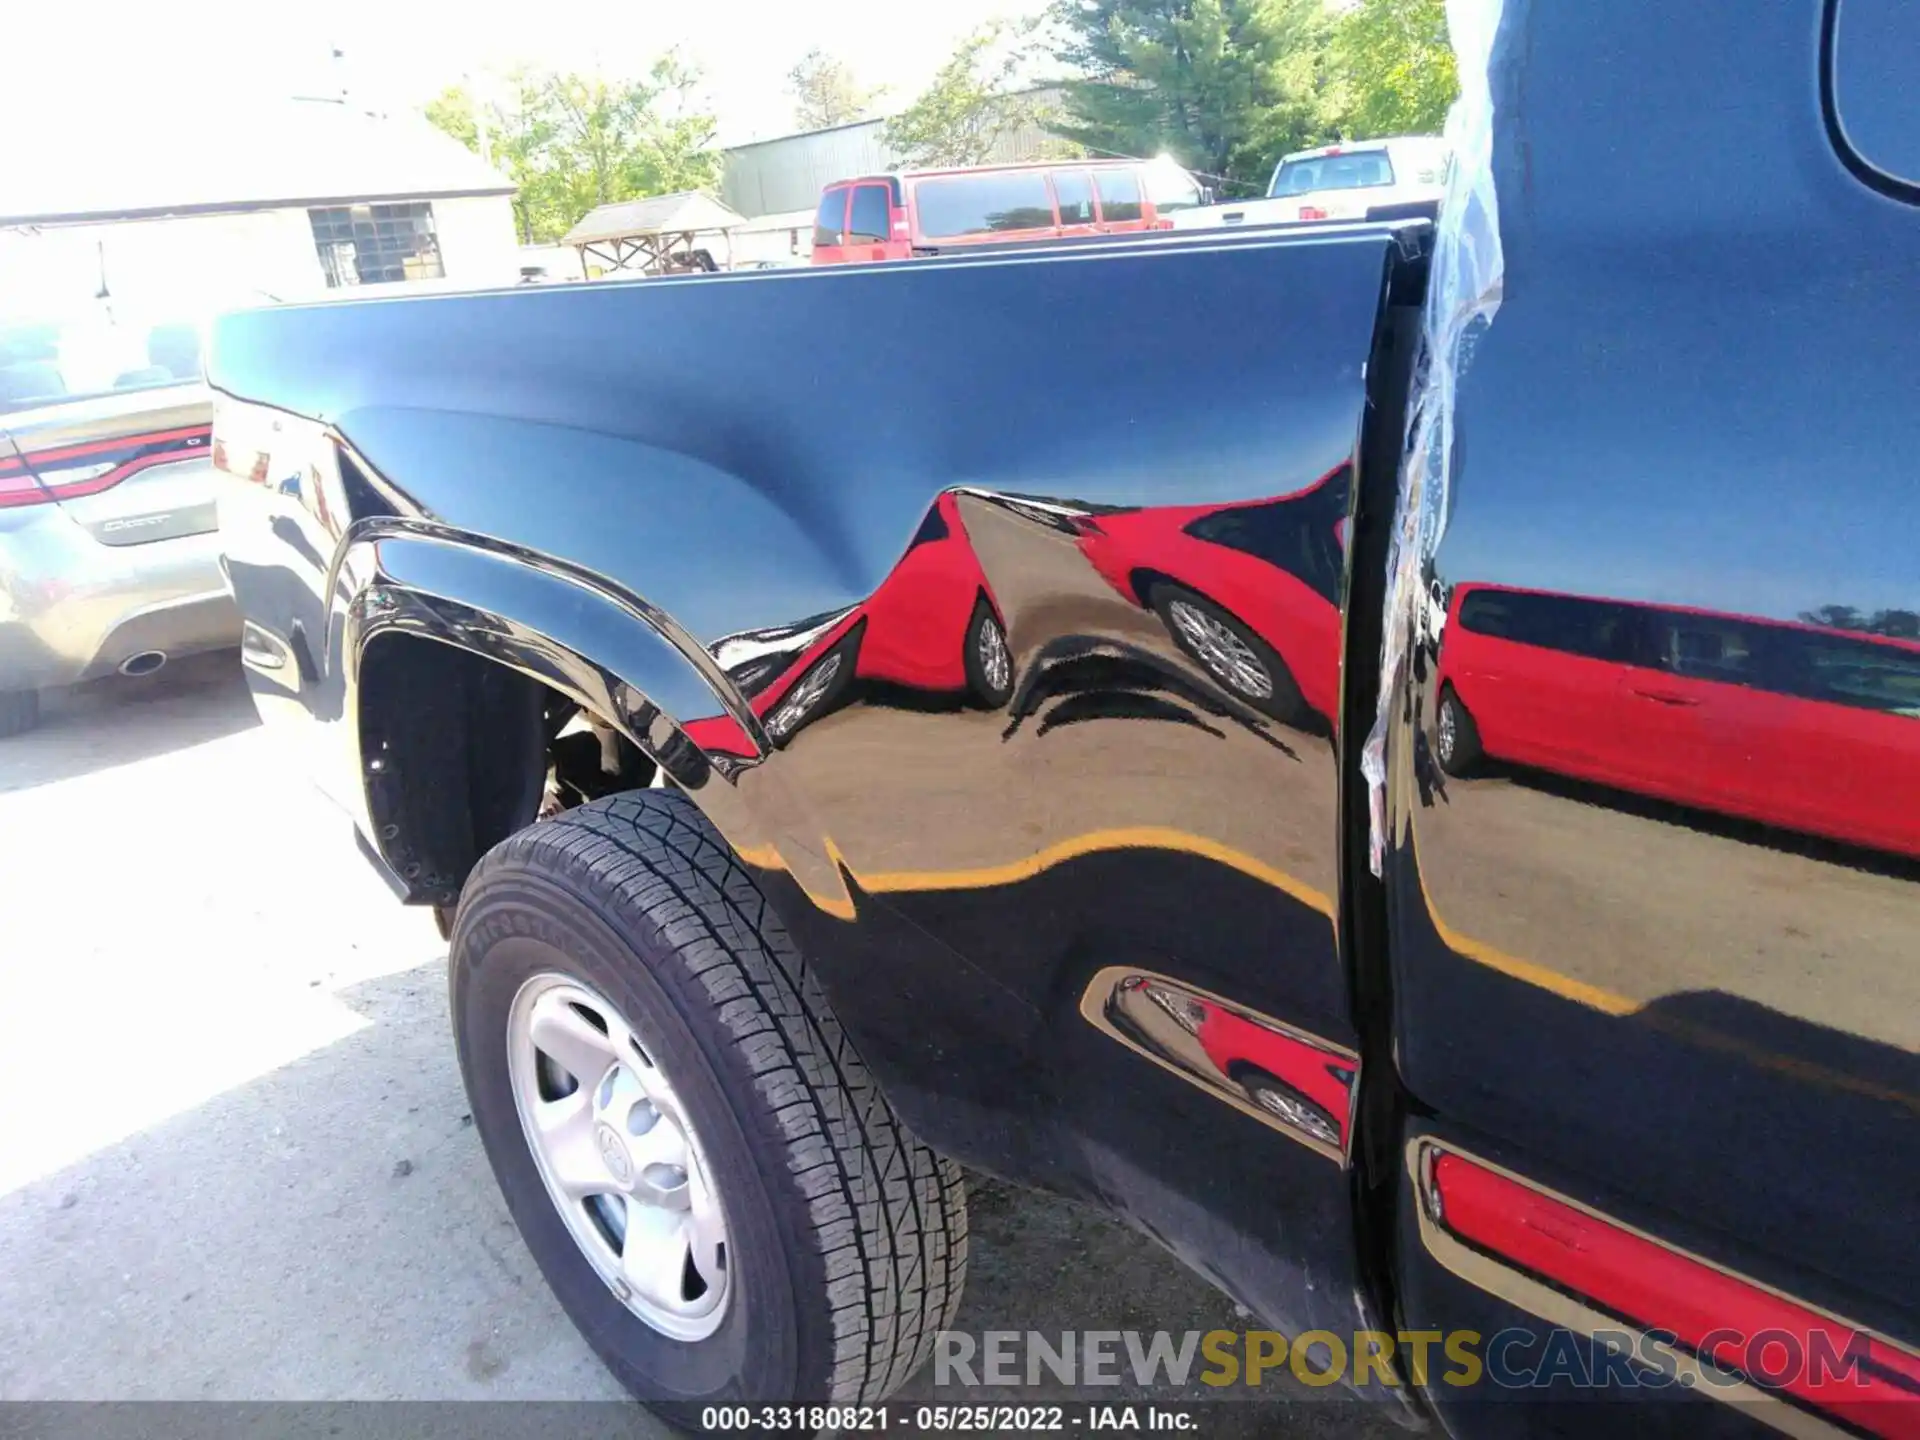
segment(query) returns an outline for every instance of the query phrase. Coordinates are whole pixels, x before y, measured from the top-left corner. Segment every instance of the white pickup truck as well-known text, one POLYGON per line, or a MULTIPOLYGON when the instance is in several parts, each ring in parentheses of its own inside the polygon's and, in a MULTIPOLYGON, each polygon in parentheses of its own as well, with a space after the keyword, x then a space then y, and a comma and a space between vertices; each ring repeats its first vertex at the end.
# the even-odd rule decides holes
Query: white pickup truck
POLYGON ((1346 143, 1286 155, 1276 166, 1265 198, 1229 202, 1181 211, 1171 217, 1175 228, 1211 228, 1302 221, 1344 221, 1435 216, 1452 159, 1443 139, 1433 136, 1405 136, 1346 143))

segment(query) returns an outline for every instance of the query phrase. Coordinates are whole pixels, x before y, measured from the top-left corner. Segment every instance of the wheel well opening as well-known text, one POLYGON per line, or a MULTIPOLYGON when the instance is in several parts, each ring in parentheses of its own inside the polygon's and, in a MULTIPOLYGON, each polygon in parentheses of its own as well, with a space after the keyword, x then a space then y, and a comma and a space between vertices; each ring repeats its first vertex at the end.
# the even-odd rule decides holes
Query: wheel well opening
POLYGON ((1140 566, 1130 572, 1128 579, 1137 603, 1144 609, 1153 609, 1152 595, 1155 588, 1162 584, 1177 585, 1178 583, 1164 573, 1140 566))
POLYGON ((1225 1071, 1226 1077, 1235 1083, 1244 1085, 1254 1078, 1271 1078, 1266 1070, 1251 1061, 1243 1059, 1235 1059, 1230 1062, 1225 1071))
POLYGON ((411 902, 451 907, 475 864, 496 844, 551 811, 655 782, 655 767, 631 740, 560 692, 498 661, 419 635, 387 635, 374 638, 360 659, 358 720, 372 838, 389 866, 407 886, 411 902))

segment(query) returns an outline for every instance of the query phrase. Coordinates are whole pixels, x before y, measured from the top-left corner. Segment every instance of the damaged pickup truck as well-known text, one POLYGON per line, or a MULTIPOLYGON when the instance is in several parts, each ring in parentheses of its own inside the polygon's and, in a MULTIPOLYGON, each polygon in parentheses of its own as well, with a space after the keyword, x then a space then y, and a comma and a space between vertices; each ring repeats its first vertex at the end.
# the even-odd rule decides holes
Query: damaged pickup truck
POLYGON ((1093 1203, 1168 1248, 1272 1326, 1408 1421, 1461 1433, 1914 1434, 1920 1415, 1920 443, 1920 116, 1911 97, 1920 13, 1889 0, 1511 3, 1455 9, 1464 93, 1448 135, 1459 158, 1440 221, 1162 235, 922 261, 283 308, 224 318, 210 360, 225 551, 259 710, 295 738, 392 888, 447 926, 454 1037, 478 1130, 514 1218, 567 1313, 631 1392, 685 1424, 718 1402, 879 1403, 928 1357, 961 1298, 969 1234, 963 1165, 1093 1203), (1418 1338, 1462 1335, 1475 1364, 1424 1364, 1418 1338), (1384 1332, 1391 1368, 1343 1367, 1359 1332, 1384 1332))

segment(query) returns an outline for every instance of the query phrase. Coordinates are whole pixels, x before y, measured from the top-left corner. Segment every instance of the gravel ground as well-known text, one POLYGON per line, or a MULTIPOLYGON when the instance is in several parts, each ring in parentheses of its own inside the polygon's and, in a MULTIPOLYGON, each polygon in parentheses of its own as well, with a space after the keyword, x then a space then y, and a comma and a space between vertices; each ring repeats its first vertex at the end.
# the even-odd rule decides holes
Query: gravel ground
MULTIPOLYGON (((443 947, 427 914, 398 907, 356 854, 342 818, 278 762, 228 654, 177 664, 147 682, 94 685, 55 706, 38 732, 0 744, 0 870, 6 898, 0 941, 0 1366, 0 1400, 615 1400, 619 1393, 550 1298, 501 1204, 466 1112, 446 1027, 443 947)), ((986 1181, 975 1188, 973 1271, 961 1329, 1237 1328, 1250 1322, 1149 1242, 1082 1209, 986 1181)), ((1318 1402, 1196 1406, 1197 1435, 1240 1436, 1389 1434, 1385 1423, 1318 1402)), ((924 1374, 906 1392, 912 1400, 991 1398, 939 1393, 924 1374)), ((622 1433, 651 1433, 644 1416, 622 1409, 622 1433)), ((408 1428, 434 1432, 428 1412, 413 1412, 408 1428)), ((1081 1399, 1141 1400, 1125 1389, 1081 1399)), ((97 1413, 80 1430, 113 1430, 97 1413)))

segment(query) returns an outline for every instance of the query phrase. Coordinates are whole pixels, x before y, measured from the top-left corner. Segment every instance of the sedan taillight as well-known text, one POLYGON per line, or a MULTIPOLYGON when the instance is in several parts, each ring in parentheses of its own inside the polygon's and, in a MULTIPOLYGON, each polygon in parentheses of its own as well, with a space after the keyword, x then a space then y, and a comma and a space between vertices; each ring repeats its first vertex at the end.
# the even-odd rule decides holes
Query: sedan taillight
POLYGON ((95 495, 146 469, 190 459, 209 444, 210 427, 201 425, 35 452, 33 468, 18 456, 0 458, 0 508, 34 505, 95 495))
POLYGON ((16 457, 0 457, 0 508, 9 508, 50 502, 53 498, 38 482, 22 461, 16 457))

